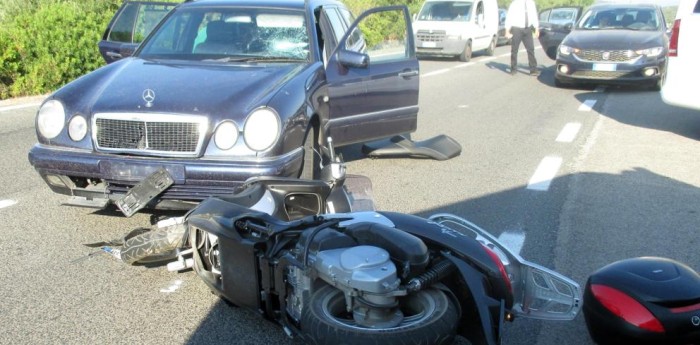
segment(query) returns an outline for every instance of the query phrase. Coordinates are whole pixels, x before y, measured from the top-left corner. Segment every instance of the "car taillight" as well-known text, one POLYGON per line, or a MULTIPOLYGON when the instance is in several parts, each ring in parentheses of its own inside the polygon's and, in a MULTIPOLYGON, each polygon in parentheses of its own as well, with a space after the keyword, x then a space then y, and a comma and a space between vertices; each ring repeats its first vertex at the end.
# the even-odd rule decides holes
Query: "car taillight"
POLYGON ((505 283, 509 293, 512 295, 513 293, 512 285, 508 274, 505 267, 502 262, 498 256, 494 251, 487 247, 483 246, 486 251, 491 258, 497 266, 501 275, 501 276, 505 283))
POLYGON ((594 297, 606 308, 611 312, 631 324, 643 329, 653 332, 660 333, 664 333, 665 329, 658 319, 646 308, 636 300, 621 291, 605 285, 594 284, 590 286, 594 297))
POLYGON ((677 57, 678 55, 678 43, 680 31, 681 19, 676 19, 673 26, 670 39, 669 46, 669 50, 668 55, 673 57, 677 57))

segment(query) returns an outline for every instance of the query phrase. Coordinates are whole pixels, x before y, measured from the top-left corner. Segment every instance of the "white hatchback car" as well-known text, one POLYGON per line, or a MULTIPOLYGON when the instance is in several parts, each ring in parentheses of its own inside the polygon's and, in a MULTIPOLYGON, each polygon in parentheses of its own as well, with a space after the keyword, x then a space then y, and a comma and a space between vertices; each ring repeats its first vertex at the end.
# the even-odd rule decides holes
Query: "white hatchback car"
POLYGON ((670 39, 666 73, 661 92, 662 98, 667 104, 700 110, 700 99, 697 92, 697 84, 700 80, 700 70, 697 65, 700 60, 700 42, 697 38, 700 33, 700 0, 680 0, 670 39))

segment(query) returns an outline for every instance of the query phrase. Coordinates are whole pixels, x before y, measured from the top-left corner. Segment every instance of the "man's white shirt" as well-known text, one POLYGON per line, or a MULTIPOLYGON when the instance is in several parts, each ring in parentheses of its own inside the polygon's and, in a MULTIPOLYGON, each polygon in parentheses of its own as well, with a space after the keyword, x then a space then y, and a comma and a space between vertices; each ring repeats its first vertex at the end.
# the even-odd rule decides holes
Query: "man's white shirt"
POLYGON ((524 28, 530 26, 539 27, 538 13, 537 12, 536 5, 533 0, 513 0, 508 9, 505 24, 505 28, 517 27, 524 28), (527 8, 527 26, 526 23, 525 12, 527 8))

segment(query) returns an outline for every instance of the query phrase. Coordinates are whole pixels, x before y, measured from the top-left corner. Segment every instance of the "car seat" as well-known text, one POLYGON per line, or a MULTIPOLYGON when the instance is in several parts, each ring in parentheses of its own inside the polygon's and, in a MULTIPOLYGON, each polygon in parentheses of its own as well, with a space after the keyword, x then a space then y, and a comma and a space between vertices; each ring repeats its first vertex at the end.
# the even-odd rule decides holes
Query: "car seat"
POLYGON ((622 18, 620 22, 620 24, 622 27, 626 27, 634 23, 635 22, 634 18, 635 17, 630 14, 625 14, 622 18))
POLYGON ((206 29, 207 35, 206 40, 195 47, 194 52, 200 54, 228 54, 240 52, 240 48, 236 46, 237 35, 236 35, 234 23, 227 23, 223 21, 213 21, 208 24, 206 29))

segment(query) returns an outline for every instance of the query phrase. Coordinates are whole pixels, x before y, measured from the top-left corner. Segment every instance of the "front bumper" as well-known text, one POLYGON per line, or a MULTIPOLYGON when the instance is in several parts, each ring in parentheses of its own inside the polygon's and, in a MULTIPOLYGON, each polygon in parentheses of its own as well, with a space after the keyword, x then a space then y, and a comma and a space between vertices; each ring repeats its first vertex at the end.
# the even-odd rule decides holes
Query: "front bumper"
POLYGON ((642 58, 632 62, 599 62, 583 61, 571 56, 564 56, 558 55, 555 64, 555 77, 558 81, 566 83, 627 84, 638 84, 654 85, 661 79, 665 71, 666 57, 654 58, 650 59, 642 58))
POLYGON ((99 199, 118 200, 133 186, 160 168, 165 168, 174 179, 173 185, 162 193, 151 207, 158 208, 176 208, 177 202, 184 201, 198 202, 210 196, 230 194, 247 179, 254 176, 267 176, 296 177, 303 164, 303 147, 286 154, 266 159, 244 160, 202 159, 160 158, 97 153, 90 151, 70 149, 37 144, 29 150, 28 160, 52 190, 57 193, 89 199, 99 199))
POLYGON ((446 39, 439 41, 416 41, 416 54, 420 56, 456 56, 462 54, 467 43, 467 40, 456 40, 446 39))

